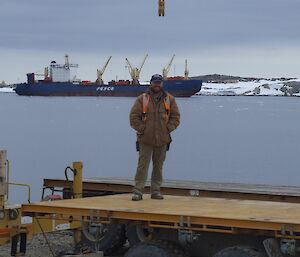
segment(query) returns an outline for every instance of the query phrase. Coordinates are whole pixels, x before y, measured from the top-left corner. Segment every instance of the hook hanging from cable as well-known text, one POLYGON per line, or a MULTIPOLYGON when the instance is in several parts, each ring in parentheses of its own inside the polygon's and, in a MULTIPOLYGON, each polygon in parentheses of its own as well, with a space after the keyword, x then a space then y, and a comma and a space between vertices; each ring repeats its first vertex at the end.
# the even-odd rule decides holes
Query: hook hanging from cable
POLYGON ((161 16, 165 16, 165 1, 163 0, 158 0, 158 15, 161 16))

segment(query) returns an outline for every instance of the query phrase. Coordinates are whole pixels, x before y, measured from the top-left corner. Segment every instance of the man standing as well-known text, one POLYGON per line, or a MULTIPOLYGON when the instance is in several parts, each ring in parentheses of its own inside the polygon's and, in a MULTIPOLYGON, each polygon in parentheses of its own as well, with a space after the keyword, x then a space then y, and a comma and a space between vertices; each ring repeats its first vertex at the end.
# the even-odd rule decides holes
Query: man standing
POLYGON ((152 157, 153 164, 153 168, 151 180, 151 198, 162 200, 163 196, 160 191, 162 180, 163 163, 164 163, 167 151, 171 142, 171 138, 170 133, 176 129, 180 122, 180 113, 174 97, 163 90, 163 79, 161 75, 155 73, 151 79, 149 88, 146 93, 139 96, 136 100, 130 112, 130 126, 137 131, 137 149, 139 152, 139 157, 135 180, 135 186, 133 192, 132 200, 137 201, 142 200, 143 193, 148 174, 149 165, 152 157))

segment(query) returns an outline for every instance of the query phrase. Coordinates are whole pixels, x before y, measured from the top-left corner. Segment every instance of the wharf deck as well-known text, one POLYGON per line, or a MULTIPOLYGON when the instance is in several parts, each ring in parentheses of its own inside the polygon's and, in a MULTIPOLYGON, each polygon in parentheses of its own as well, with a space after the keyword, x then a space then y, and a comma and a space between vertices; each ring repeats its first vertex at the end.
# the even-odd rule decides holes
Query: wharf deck
MULTIPOLYGON (((257 200, 269 201, 288 202, 300 203, 300 187, 292 186, 280 186, 257 184, 227 183, 205 182, 187 181, 165 180, 162 186, 163 193, 167 195, 174 195, 185 196, 196 195, 205 197, 226 198, 240 199, 257 200)), ((117 193, 130 193, 132 190, 134 182, 132 179, 124 178, 87 178, 83 180, 83 189, 87 196, 93 196, 108 193, 108 194, 117 193)), ((64 179, 44 179, 44 188, 62 188, 65 190, 72 188, 72 180, 68 181, 64 179)), ((148 182, 145 189, 148 194, 150 190, 148 182)))
POLYGON ((233 199, 215 198, 206 197, 166 196, 163 201, 149 199, 149 195, 145 195, 143 201, 137 202, 130 201, 131 194, 119 194, 115 195, 103 196, 55 201, 49 202, 41 202, 30 204, 26 204, 22 206, 22 212, 26 215, 35 216, 47 214, 56 214, 89 217, 96 217, 111 222, 143 221, 148 223, 151 227, 159 227, 205 231, 213 231, 225 233, 235 233, 239 229, 244 229, 270 231, 276 236, 280 237, 284 237, 286 233, 295 237, 300 231, 300 204, 296 203, 283 203, 268 201, 264 201, 233 199))

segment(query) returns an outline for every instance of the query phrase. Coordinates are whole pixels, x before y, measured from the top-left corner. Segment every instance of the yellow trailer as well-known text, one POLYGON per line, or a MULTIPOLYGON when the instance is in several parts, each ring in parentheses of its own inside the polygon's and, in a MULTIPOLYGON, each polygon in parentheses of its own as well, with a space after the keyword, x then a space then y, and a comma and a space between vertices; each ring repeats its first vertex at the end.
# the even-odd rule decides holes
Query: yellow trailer
MULTIPOLYGON (((73 199, 55 200, 60 198, 51 197, 44 201, 22 205, 18 217, 31 216, 33 221, 31 228, 32 234, 61 230, 74 230, 76 251, 89 250, 100 250, 109 255, 121 247, 128 241, 130 245, 125 257, 184 257, 188 256, 203 257, 270 257, 299 256, 300 222, 299 188, 295 188, 259 186, 246 186, 234 184, 219 184, 166 181, 163 188, 166 195, 164 200, 156 200, 150 199, 149 195, 145 195, 144 200, 139 202, 133 202, 129 193, 132 187, 132 181, 117 179, 102 179, 82 180, 82 162, 75 162, 72 167, 66 168, 65 175, 70 170, 73 174, 73 180, 69 180, 67 175, 65 180, 44 181, 45 190, 51 188, 51 195, 60 190, 65 195, 73 199), (95 194, 101 196, 82 197, 95 194)), ((20 222, 16 222, 13 227, 14 231, 13 236, 23 238, 22 253, 26 250, 24 244, 24 233, 29 233, 20 222)))
POLYGON ((83 217, 83 221, 89 221, 94 218, 99 219, 101 223, 124 223, 133 221, 146 222, 147 226, 155 228, 182 229, 187 229, 191 231, 200 231, 232 234, 245 233, 260 234, 268 235, 278 238, 290 238, 299 239, 300 227, 300 204, 290 203, 283 203, 264 201, 211 198, 207 197, 198 197, 166 196, 164 201, 153 200, 147 195, 143 201, 137 202, 131 201, 130 193, 129 194, 116 195, 73 199, 56 201, 40 202, 22 205, 22 214, 38 218, 43 220, 44 215, 55 215, 59 217, 64 217, 68 220, 74 220, 74 217, 83 217))
MULTIPOLYGON (((287 252, 296 251, 296 243, 300 236, 300 203, 285 203, 265 201, 202 197, 168 196, 162 201, 154 200, 147 196, 140 202, 131 202, 129 194, 120 194, 116 195, 104 196, 35 203, 22 205, 22 214, 31 216, 36 220, 46 220, 50 217, 55 217, 66 222, 65 226, 70 228, 69 224, 73 222, 82 222, 82 224, 95 224, 107 226, 114 226, 124 224, 129 227, 133 224, 148 231, 148 239, 159 240, 166 238, 170 242, 186 245, 195 243, 199 240, 204 241, 207 236, 207 243, 212 244, 210 235, 215 235, 215 239, 228 241, 228 250, 233 251, 232 247, 236 247, 237 251, 245 251, 245 249, 256 249, 260 255, 267 253, 264 244, 268 246, 270 252, 280 248, 287 252), (239 248, 241 243, 246 244, 246 248, 239 248), (249 247, 247 245, 249 239, 249 247)), ((218 245, 222 245, 221 249, 215 246, 208 249, 199 250, 199 256, 203 256, 203 250, 207 251, 211 254, 217 254, 216 249, 224 251, 223 242, 214 241, 218 245)), ((207 248, 207 244, 202 247, 207 248)))
MULTIPOLYGON (((22 205, 22 214, 33 217, 35 222, 41 223, 48 220, 59 220, 66 228, 70 228, 76 221, 76 244, 81 247, 89 246, 93 250, 101 250, 108 254, 121 247, 127 239, 131 246, 125 257, 172 257, 176 256, 221 257, 260 257, 264 256, 273 257, 290 255, 295 256, 299 255, 298 241, 300 237, 300 205, 297 200, 287 201, 256 199, 258 194, 253 193, 254 199, 244 199, 238 192, 236 198, 204 196, 197 194, 187 196, 177 195, 166 195, 165 199, 161 201, 151 199, 147 194, 141 202, 132 202, 130 194, 119 192, 115 194, 91 197, 32 203, 22 205)), ((74 187, 74 192, 80 193, 74 187)), ((80 186, 83 191, 85 186, 80 186)))

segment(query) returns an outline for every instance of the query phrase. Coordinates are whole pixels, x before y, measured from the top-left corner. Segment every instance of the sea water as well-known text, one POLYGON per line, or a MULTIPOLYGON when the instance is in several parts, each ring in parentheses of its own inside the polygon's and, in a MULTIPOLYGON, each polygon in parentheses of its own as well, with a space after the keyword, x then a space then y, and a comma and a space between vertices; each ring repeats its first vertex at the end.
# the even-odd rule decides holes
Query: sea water
MULTIPOLYGON (((181 113, 181 126, 172 134, 173 140, 164 168, 164 177, 168 179, 223 182, 233 182, 280 185, 300 185, 300 99, 289 97, 234 97, 196 96, 189 98, 178 98, 177 100, 181 113)), ((64 178, 64 169, 75 161, 84 161, 84 177, 134 177, 138 155, 135 149, 135 133, 129 125, 129 113, 135 98, 94 97, 29 97, 12 94, 0 94, 1 119, 0 124, 0 148, 8 150, 8 156, 11 163, 11 181, 30 184, 32 188, 32 200, 40 200, 43 178, 64 178)), ((10 194, 11 201, 26 202, 26 191, 21 188, 11 187, 10 194)))

